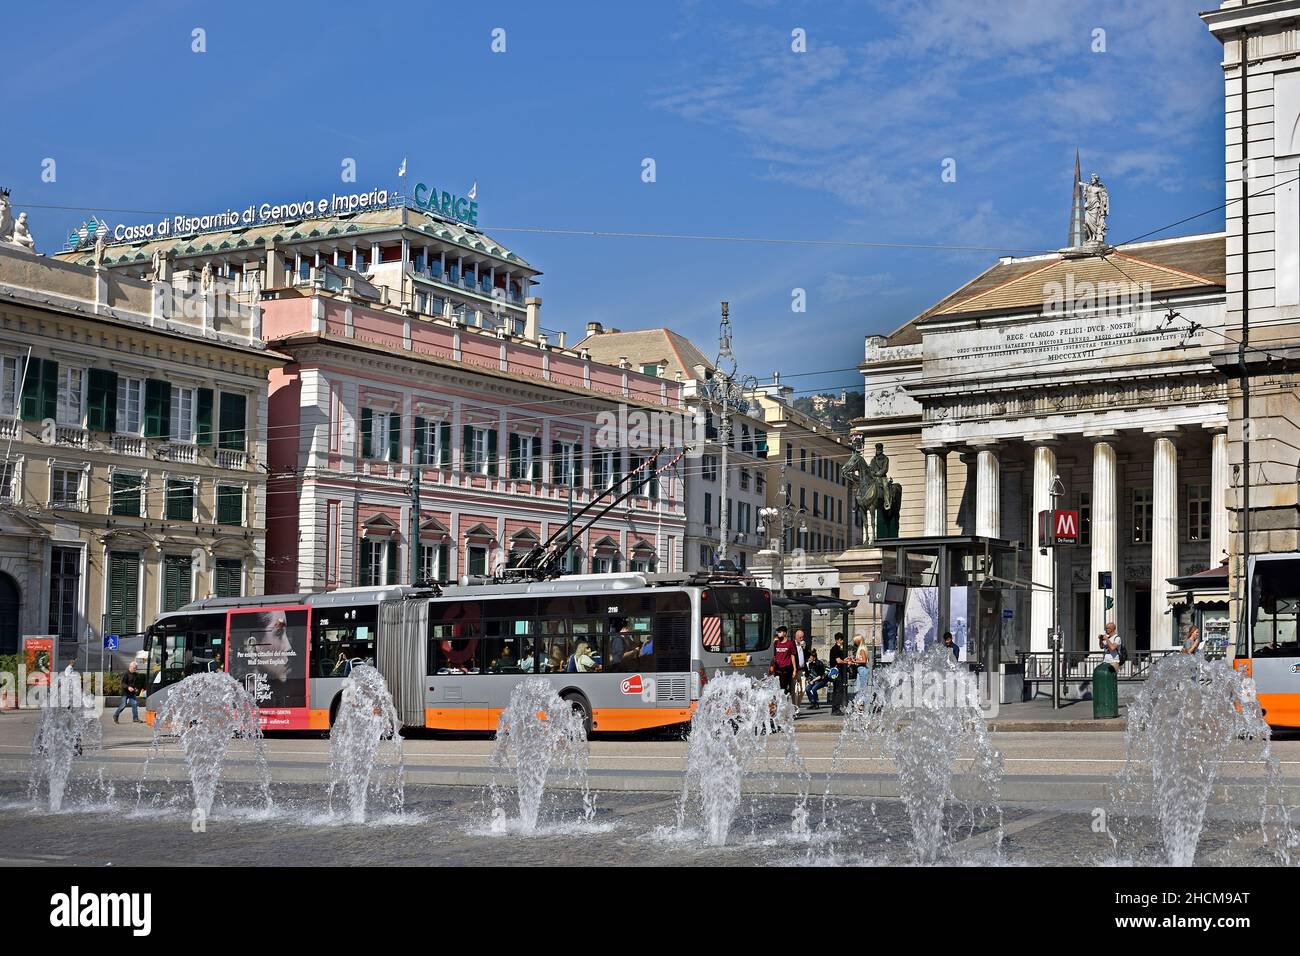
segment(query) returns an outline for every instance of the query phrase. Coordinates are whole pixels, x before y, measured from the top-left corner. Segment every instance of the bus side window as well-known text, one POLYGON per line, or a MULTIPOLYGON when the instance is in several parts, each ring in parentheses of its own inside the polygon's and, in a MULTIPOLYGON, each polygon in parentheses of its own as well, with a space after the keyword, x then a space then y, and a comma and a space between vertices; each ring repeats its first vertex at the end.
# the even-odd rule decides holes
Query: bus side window
POLYGON ((432 674, 450 674, 461 675, 478 674, 482 672, 483 643, 478 623, 458 622, 450 624, 431 624, 429 632, 428 666, 432 674))

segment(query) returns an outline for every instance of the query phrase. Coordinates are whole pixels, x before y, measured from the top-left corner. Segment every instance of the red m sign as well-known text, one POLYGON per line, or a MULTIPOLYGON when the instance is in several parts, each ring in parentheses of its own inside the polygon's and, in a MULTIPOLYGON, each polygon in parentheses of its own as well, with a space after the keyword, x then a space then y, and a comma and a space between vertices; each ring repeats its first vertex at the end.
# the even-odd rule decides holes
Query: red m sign
POLYGON ((1056 543, 1073 545, 1078 543, 1078 512, 1073 510, 1056 510, 1053 516, 1053 536, 1056 543))

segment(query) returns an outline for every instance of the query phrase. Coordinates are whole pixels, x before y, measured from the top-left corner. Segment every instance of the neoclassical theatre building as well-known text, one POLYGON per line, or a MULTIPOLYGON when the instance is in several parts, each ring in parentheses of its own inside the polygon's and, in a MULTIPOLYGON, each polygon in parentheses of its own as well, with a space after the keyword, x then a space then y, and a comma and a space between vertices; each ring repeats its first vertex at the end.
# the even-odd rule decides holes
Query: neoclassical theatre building
POLYGON ((1029 620, 1017 627, 1022 650, 1047 650, 1053 618, 1051 557, 1037 547, 1035 514, 1054 507, 1079 511, 1080 542, 1058 548, 1060 617, 1066 650, 1090 649, 1106 621, 1114 620, 1131 649, 1169 648, 1192 617, 1178 612, 1190 592, 1219 609, 1215 619, 1226 619, 1226 601, 1228 426, 1227 382, 1212 364, 1211 353, 1224 347, 1225 293, 1225 235, 1219 233, 1114 246, 1084 240, 1083 229, 1071 229, 1072 246, 1055 253, 1001 260, 890 335, 868 337, 863 366, 867 406, 857 430, 869 446, 881 441, 903 488, 902 535, 982 535, 1023 542, 1022 570, 1041 586, 1031 589, 1029 620), (1098 587, 1098 571, 1112 571, 1114 607, 1098 587))

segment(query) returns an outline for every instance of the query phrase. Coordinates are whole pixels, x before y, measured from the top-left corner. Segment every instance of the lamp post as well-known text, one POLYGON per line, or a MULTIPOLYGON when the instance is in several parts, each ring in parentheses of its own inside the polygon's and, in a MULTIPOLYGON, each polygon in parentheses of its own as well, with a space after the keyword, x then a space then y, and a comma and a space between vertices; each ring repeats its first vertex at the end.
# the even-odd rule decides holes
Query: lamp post
POLYGON ((731 348, 732 330, 729 318, 729 302, 722 301, 719 334, 719 349, 713 372, 701 385, 701 394, 710 411, 718 418, 718 440, 721 446, 719 514, 719 561, 726 560, 729 552, 728 487, 728 455, 732 438, 731 416, 735 410, 748 411, 750 403, 746 395, 757 389, 758 382, 754 376, 737 377, 737 364, 731 348))
POLYGON ((777 553, 773 567, 774 589, 780 597, 784 595, 784 540, 786 532, 797 526, 800 533, 807 533, 806 511, 803 507, 795 508, 788 500, 785 465, 781 464, 779 494, 784 504, 777 507, 770 506, 759 509, 760 523, 757 530, 759 535, 767 534, 769 529, 775 533, 769 539, 769 548, 777 553))

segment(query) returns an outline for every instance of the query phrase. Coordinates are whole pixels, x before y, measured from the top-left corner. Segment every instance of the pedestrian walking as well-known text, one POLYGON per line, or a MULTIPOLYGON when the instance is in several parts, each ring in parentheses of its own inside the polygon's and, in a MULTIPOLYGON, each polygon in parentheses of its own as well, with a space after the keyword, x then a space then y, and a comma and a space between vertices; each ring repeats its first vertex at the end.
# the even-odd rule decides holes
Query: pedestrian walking
POLYGON ((129 705, 132 712, 132 722, 139 723, 138 706, 138 694, 145 687, 144 676, 138 672, 136 661, 131 661, 126 672, 122 678, 120 703, 113 716, 114 722, 118 723, 122 711, 129 705))
POLYGON ((789 637, 787 628, 782 626, 777 629, 773 646, 773 672, 777 675, 781 690, 793 699, 795 674, 798 664, 798 653, 796 643, 789 637))

